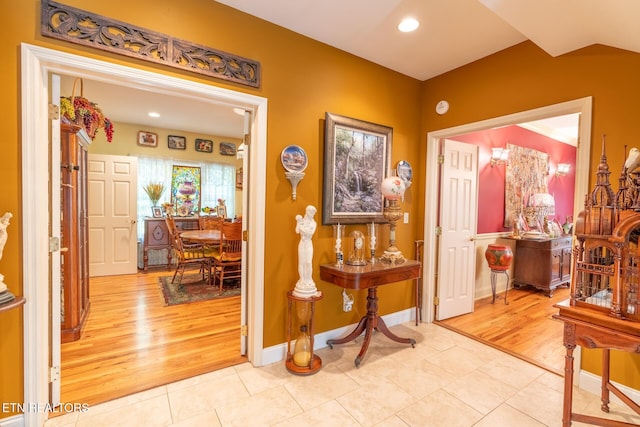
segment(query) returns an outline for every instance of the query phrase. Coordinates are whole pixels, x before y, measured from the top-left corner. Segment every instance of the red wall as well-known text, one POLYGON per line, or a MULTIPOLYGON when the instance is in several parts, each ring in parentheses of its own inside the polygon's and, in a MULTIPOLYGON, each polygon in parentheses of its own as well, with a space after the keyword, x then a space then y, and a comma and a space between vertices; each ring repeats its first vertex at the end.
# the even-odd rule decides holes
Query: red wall
POLYGON ((500 128, 466 134, 450 138, 457 141, 479 145, 478 167, 479 171, 478 214, 477 234, 500 232, 507 230, 503 225, 504 215, 505 165, 490 166, 491 148, 498 147, 506 147, 507 143, 537 150, 549 154, 550 171, 548 181, 549 193, 554 196, 556 208, 555 218, 562 224, 567 216, 573 216, 575 182, 576 147, 558 141, 517 126, 509 126, 500 128), (569 173, 562 177, 556 177, 555 172, 557 163, 567 163, 571 165, 569 173))

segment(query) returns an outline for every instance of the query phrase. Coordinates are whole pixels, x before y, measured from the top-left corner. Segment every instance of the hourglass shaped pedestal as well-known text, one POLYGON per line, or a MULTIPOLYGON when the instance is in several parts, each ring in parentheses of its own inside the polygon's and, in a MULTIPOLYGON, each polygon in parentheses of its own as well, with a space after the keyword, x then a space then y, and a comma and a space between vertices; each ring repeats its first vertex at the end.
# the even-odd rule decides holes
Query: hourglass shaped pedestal
POLYGON ((314 336, 313 323, 315 311, 315 303, 323 298, 321 291, 315 296, 304 298, 295 296, 291 290, 287 294, 288 301, 287 320, 287 352, 285 364, 288 371, 293 374, 300 375, 311 375, 321 370, 322 362, 321 358, 313 353, 314 341, 314 336), (295 339, 292 352, 292 339, 295 339))

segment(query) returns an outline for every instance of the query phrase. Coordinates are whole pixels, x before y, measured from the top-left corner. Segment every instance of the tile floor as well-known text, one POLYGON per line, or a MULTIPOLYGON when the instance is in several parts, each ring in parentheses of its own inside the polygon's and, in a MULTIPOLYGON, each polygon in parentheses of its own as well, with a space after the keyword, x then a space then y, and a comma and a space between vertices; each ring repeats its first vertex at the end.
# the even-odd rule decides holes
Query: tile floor
MULTIPOLYGON (((70 426, 269 426, 433 426, 454 427, 458 426, 507 427, 561 426, 563 378, 559 376, 436 325, 407 323, 390 328, 399 336, 416 338, 416 348, 392 342, 381 334, 375 334, 368 352, 359 368, 354 367, 353 361, 360 349, 362 337, 351 343, 317 350, 324 367, 312 376, 295 376, 288 373, 282 362, 258 368, 247 363, 206 374, 91 407, 87 412, 66 414, 49 420, 45 427, 70 426)), ((574 409, 580 412, 601 416, 599 397, 575 388, 574 409)), ((610 418, 640 423, 640 418, 625 406, 612 404, 610 418)), ((573 426, 585 425, 574 421, 573 426)))

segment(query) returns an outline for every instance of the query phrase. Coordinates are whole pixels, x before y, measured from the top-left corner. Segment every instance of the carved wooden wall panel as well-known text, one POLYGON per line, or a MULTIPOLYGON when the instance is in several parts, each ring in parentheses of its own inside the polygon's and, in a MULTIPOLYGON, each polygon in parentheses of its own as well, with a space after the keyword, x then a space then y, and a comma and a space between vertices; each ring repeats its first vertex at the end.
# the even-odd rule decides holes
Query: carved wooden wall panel
POLYGON ((254 87, 260 87, 260 63, 255 61, 208 47, 175 38, 171 36, 132 25, 48 0, 42 0, 41 33, 44 36, 127 56, 194 72, 205 75, 254 87))

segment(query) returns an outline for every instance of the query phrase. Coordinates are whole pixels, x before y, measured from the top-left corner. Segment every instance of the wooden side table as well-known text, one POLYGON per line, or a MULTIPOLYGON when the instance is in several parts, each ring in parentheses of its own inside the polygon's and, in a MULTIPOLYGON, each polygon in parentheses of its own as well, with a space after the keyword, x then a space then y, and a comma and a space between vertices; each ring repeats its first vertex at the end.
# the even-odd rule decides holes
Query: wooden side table
POLYGON ((358 368, 369 346, 373 330, 381 332, 390 339, 396 342, 408 344, 415 348, 415 339, 398 337, 389 330, 384 321, 378 314, 378 306, 377 287, 382 285, 407 280, 419 279, 421 263, 413 260, 408 260, 398 266, 381 263, 368 264, 364 266, 357 266, 325 264, 320 266, 320 278, 343 288, 359 290, 368 289, 367 304, 367 314, 363 316, 354 330, 343 338, 327 340, 327 344, 332 348, 334 344, 343 344, 354 340, 364 332, 365 336, 361 349, 354 362, 358 368))
POLYGON ((640 354, 640 325, 636 322, 616 318, 603 311, 570 306, 570 302, 566 301, 555 305, 559 310, 559 314, 552 316, 564 322, 564 345, 566 349, 564 376, 564 397, 562 427, 570 427, 573 421, 602 426, 628 426, 632 424, 574 412, 572 408, 574 363, 573 352, 577 344, 586 348, 602 348, 601 411, 609 413, 610 392, 614 394, 631 409, 640 415, 640 406, 633 401, 610 381, 610 349, 640 354))

